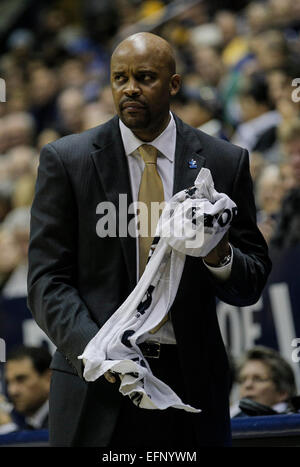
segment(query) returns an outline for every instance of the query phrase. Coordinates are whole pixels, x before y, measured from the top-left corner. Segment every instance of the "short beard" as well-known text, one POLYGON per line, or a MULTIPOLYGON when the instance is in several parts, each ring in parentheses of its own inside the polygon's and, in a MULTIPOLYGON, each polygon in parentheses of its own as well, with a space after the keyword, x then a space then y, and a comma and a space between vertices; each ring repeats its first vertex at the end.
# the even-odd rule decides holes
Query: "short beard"
POLYGON ((139 129, 147 129, 151 122, 151 116, 149 111, 147 110, 144 116, 144 118, 140 119, 128 116, 124 116, 123 112, 120 113, 120 118, 124 125, 128 127, 128 128, 132 130, 139 129))

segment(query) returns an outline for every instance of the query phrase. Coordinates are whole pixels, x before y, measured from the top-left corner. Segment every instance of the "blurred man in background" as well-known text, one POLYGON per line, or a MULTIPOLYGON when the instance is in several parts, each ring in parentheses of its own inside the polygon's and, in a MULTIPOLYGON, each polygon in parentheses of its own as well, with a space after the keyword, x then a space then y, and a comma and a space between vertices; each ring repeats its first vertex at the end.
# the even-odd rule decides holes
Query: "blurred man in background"
POLYGON ((13 409, 11 413, 0 413, 0 433, 28 429, 43 429, 48 428, 48 419, 49 405, 48 401, 50 386, 51 371, 49 368, 51 359, 51 355, 45 347, 36 347, 22 346, 13 350, 8 354, 4 374, 7 392, 9 400, 13 404, 13 409))

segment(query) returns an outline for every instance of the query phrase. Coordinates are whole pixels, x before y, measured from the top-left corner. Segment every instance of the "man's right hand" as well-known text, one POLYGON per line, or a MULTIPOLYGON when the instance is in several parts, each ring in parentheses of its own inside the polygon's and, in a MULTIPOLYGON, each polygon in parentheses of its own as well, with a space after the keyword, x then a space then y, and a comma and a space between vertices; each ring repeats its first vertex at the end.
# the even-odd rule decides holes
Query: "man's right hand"
MULTIPOLYGON (((104 376, 106 380, 110 383, 114 383, 116 382, 116 378, 113 374, 112 372, 108 371, 104 373, 104 376)), ((83 358, 83 364, 85 367, 86 361, 86 359, 83 358)))

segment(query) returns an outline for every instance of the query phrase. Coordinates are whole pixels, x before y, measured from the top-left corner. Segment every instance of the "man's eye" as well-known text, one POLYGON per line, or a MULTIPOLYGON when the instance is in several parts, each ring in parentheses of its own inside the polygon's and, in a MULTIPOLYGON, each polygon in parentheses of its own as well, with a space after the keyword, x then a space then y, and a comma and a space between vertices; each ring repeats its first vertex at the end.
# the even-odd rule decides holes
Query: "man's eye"
POLYGON ((125 77, 122 75, 115 75, 114 80, 117 82, 121 82, 125 81, 125 77))
POLYGON ((142 74, 140 77, 141 81, 149 82, 153 80, 154 79, 153 75, 145 73, 146 74, 142 74))

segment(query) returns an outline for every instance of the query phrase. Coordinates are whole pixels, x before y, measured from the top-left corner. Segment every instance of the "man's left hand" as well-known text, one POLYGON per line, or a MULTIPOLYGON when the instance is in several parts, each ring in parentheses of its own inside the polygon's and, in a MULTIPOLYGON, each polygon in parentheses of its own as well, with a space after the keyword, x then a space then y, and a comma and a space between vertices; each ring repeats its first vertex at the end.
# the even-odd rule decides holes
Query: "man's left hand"
POLYGON ((226 232, 226 233, 218 244, 214 249, 210 251, 208 255, 206 255, 203 259, 208 265, 213 267, 217 267, 225 256, 230 255, 231 249, 230 250, 230 245, 228 241, 229 232, 226 232))

